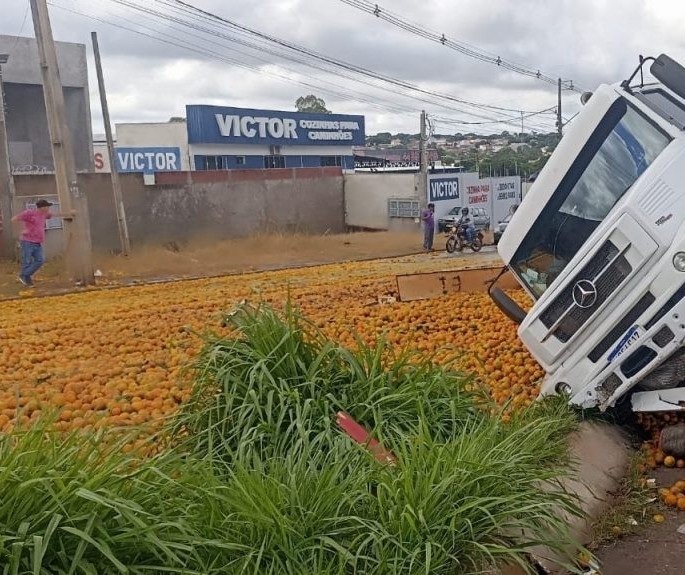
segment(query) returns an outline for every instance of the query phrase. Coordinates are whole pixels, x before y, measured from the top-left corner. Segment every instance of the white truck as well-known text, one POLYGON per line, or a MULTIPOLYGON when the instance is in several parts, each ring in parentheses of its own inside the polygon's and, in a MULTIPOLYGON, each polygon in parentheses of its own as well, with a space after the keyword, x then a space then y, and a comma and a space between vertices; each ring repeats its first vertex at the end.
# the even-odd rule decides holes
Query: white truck
POLYGON ((685 86, 685 69, 666 55, 643 59, 629 80, 613 85, 602 85, 593 93, 582 94, 583 106, 511 220, 498 245, 499 254, 535 303, 527 313, 498 288, 491 289, 491 296, 504 313, 519 323, 518 335, 547 373, 541 394, 567 394, 570 402, 585 407, 613 408, 631 399, 633 411, 671 411, 685 408, 685 356, 682 351, 685 339, 685 86), (644 83, 643 68, 649 61, 654 83, 644 83))

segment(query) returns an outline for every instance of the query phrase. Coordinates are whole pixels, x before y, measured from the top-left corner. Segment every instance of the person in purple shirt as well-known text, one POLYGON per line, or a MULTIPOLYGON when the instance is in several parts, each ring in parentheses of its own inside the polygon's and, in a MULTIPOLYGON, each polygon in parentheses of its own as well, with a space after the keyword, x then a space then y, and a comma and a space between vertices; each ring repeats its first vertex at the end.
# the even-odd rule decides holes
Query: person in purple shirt
POLYGON ((12 223, 21 223, 23 227, 20 237, 22 267, 19 276, 20 282, 29 288, 34 286, 32 277, 42 266, 44 262, 43 245, 45 238, 45 222, 52 217, 59 217, 65 219, 72 219, 75 213, 65 214, 54 214, 50 212, 50 207, 54 204, 41 198, 36 204, 36 210, 25 210, 11 219, 12 223))
POLYGON ((423 249, 430 252, 433 248, 434 230, 434 209, 435 207, 433 203, 429 203, 426 210, 423 211, 421 216, 424 226, 424 238, 423 249))

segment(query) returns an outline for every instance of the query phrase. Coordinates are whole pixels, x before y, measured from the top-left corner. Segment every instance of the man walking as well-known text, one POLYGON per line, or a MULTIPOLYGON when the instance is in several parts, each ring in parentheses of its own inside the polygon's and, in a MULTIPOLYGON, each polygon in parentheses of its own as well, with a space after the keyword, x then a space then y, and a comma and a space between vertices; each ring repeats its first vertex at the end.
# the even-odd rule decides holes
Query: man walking
POLYGON ((52 217, 59 217, 70 220, 74 214, 52 214, 49 209, 53 204, 46 200, 41 199, 36 204, 36 210, 25 210, 11 219, 13 223, 22 222, 23 228, 20 237, 22 267, 19 276, 21 283, 28 287, 33 287, 33 276, 42 266, 44 262, 43 245, 45 238, 45 222, 52 217))
POLYGON ((421 218, 424 225, 424 240, 423 249, 428 252, 432 251, 433 247, 434 231, 434 209, 435 207, 433 203, 429 203, 426 210, 423 211, 421 218))

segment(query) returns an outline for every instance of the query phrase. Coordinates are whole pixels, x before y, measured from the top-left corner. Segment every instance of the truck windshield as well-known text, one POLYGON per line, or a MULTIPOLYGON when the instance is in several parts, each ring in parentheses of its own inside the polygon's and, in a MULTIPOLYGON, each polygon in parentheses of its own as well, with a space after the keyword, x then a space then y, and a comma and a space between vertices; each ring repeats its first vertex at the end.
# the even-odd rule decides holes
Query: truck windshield
POLYGON ((619 98, 611 107, 592 135, 519 247, 510 265, 537 298, 542 295, 625 193, 671 141, 667 133, 627 103, 625 99, 619 98))

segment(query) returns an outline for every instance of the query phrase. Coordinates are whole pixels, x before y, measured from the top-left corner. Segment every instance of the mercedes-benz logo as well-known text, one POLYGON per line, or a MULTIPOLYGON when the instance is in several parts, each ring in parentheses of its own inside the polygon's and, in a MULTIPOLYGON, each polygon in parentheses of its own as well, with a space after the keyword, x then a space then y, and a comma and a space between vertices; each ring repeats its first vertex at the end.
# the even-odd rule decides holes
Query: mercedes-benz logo
POLYGON ((582 279, 575 284, 572 291, 573 299, 574 303, 579 307, 583 309, 587 309, 591 307, 596 303, 597 297, 597 291, 596 287, 592 281, 586 279, 582 279))

